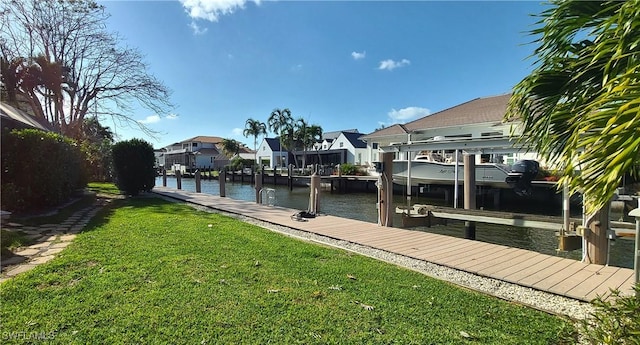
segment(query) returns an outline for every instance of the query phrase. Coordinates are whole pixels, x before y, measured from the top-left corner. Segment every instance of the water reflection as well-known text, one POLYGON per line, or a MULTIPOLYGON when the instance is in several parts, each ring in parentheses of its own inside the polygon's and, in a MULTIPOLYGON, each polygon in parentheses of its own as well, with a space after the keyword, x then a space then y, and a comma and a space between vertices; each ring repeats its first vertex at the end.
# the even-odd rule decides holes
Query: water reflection
MULTIPOLYGON (((480 241, 530 250, 546 254, 575 259, 580 259, 581 251, 577 251, 557 253, 558 242, 552 230, 513 227, 491 224, 477 223, 476 228, 476 238, 480 241)), ((320 212, 330 215, 373 223, 377 222, 376 193, 365 193, 333 194, 328 191, 322 191, 319 206, 320 212)), ((309 189, 305 188, 295 188, 291 191, 285 186, 264 185, 265 188, 271 188, 275 190, 276 198, 275 205, 300 210, 308 209, 309 189)), ((623 240, 613 241, 610 253, 610 265, 629 268, 633 268, 633 241, 623 240)), ((252 184, 236 182, 227 182, 225 188, 226 196, 233 199, 255 201, 255 190, 252 184)), ((441 225, 430 227, 417 227, 411 229, 457 237, 464 238, 464 222, 456 221, 448 221, 447 225, 441 225)), ((219 196, 219 184, 217 180, 202 180, 202 192, 219 196)), ((442 200, 413 196, 412 203, 419 203, 441 205, 442 200)), ((195 192, 195 179, 182 179, 182 190, 195 192)), ((401 205, 406 203, 405 197, 397 194, 394 198, 394 205, 401 205)), ((176 178, 167 177, 167 187, 176 189, 176 178)), ((401 217, 395 214, 393 222, 395 226, 401 225, 401 217)), ((162 179, 158 178, 155 182, 157 186, 162 186, 162 179)))

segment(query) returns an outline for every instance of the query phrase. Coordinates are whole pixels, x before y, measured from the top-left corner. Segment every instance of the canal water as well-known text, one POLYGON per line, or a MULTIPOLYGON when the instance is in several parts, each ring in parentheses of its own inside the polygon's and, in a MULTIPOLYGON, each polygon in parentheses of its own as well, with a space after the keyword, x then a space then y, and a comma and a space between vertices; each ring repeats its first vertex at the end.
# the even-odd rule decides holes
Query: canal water
MULTIPOLYGON (((557 252, 558 241, 552 230, 514 227, 492 224, 476 223, 476 239, 480 241, 524 249, 552 255, 580 260, 581 251, 557 252)), ((327 190, 322 190, 320 195, 319 212, 335 216, 375 223, 377 222, 376 193, 350 193, 346 194, 332 193, 327 190)), ((291 191, 285 186, 266 185, 263 187, 273 189, 275 193, 275 205, 300 210, 307 210, 309 201, 309 188, 295 187, 291 191)), ((609 265, 613 266, 633 268, 633 241, 619 239, 611 242, 609 265)), ((255 201, 255 190, 253 185, 246 183, 234 182, 227 182, 225 186, 226 197, 240 200, 255 201)), ((438 225, 430 227, 415 227, 410 229, 464 238, 464 222, 449 220, 446 225, 438 225)), ((214 195, 220 195, 219 184, 217 180, 202 180, 201 192, 214 195)), ((439 205, 443 205, 443 200, 412 196, 412 203, 439 205)), ((182 190, 195 192, 195 180, 182 178, 182 190)), ((399 195, 394 195, 394 205, 406 205, 406 197, 399 195)), ((177 188, 176 178, 167 177, 167 188, 177 188)), ((399 227, 401 223, 400 215, 394 215, 393 225, 399 227)), ((162 177, 156 179, 156 186, 162 186, 162 177)))

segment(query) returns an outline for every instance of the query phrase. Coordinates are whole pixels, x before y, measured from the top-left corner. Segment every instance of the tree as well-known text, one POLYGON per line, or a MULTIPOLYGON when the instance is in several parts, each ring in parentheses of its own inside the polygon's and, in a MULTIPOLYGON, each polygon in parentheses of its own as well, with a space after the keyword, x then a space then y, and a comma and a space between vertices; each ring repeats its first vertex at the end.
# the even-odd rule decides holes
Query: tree
POLYGON ((247 137, 253 135, 254 139, 255 162, 258 163, 257 158, 257 140, 258 136, 262 135, 266 135, 266 125, 262 122, 251 118, 246 121, 245 125, 245 129, 243 131, 243 136, 247 137))
POLYGON ((114 134, 109 127, 102 126, 96 117, 85 118, 83 122, 81 137, 79 141, 82 150, 85 156, 85 170, 87 171, 90 181, 110 181, 112 176, 112 147, 114 143, 114 134))
POLYGON ((300 144, 303 151, 303 158, 302 167, 304 168, 306 165, 306 153, 307 149, 313 146, 313 144, 320 140, 322 135, 322 128, 317 125, 309 125, 303 118, 299 118, 296 122, 294 128, 294 133, 295 141, 300 144))
POLYGON ((230 158, 235 155, 237 155, 239 151, 241 146, 239 142, 233 139, 223 139, 221 143, 222 147, 222 149, 226 155, 230 158))
POLYGON ((572 1, 552 1, 552 7, 541 13, 537 28, 530 31, 538 45, 535 51, 536 60, 533 72, 515 86, 506 119, 522 121, 522 134, 520 141, 548 161, 562 166, 564 173, 558 184, 567 183, 573 192, 582 192, 587 210, 590 214, 603 207, 612 197, 625 173, 634 173, 640 158, 640 58, 640 0, 589 2, 572 1))
POLYGON ((282 109, 277 108, 272 111, 268 119, 268 126, 271 131, 275 134, 279 136, 280 151, 286 150, 290 146, 291 140, 293 136, 293 118, 291 112, 288 108, 282 109))
POLYGON ((148 192, 152 190, 155 185, 155 157, 153 148, 151 144, 143 140, 134 138, 130 140, 118 142, 112 148, 113 161, 116 178, 115 185, 122 191, 129 195, 137 196, 140 191, 148 192))
POLYGON ((142 56, 137 50, 121 46, 118 34, 107 32, 105 28, 108 17, 103 7, 92 0, 25 0, 21 1, 4 1, 0 7, 0 45, 3 91, 9 103, 24 108, 25 103, 34 115, 49 122, 67 136, 79 138, 83 122, 89 113, 95 116, 112 118, 121 124, 134 124, 146 132, 151 133, 148 128, 131 118, 132 105, 136 104, 159 114, 165 114, 172 105, 168 102, 170 91, 157 79, 148 73, 147 66, 142 60, 142 56))

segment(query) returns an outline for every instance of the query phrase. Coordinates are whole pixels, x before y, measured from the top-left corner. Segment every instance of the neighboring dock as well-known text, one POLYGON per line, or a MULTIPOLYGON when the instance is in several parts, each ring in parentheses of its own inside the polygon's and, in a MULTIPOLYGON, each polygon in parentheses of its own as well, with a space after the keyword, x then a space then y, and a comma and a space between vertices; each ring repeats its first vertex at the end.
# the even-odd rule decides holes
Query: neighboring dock
POLYGON ((177 200, 195 204, 223 212, 244 216, 269 223, 357 244, 381 250, 490 278, 583 301, 589 301, 598 296, 609 296, 611 289, 618 289, 625 295, 633 294, 634 273, 632 269, 592 264, 586 264, 578 261, 505 246, 463 239, 420 231, 378 226, 377 224, 326 215, 322 215, 304 222, 297 221, 290 216, 300 210, 260 205, 253 202, 232 199, 206 194, 189 192, 163 187, 154 187, 154 193, 177 200))

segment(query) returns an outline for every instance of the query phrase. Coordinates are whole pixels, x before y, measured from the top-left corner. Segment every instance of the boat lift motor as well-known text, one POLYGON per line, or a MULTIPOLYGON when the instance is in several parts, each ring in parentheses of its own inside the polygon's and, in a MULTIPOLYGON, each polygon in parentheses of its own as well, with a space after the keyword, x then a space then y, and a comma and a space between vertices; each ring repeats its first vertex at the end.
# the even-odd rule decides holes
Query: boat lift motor
POLYGON ((505 180, 505 181, 514 191, 518 196, 530 196, 532 192, 532 188, 531 183, 538 174, 539 170, 539 163, 534 160, 520 160, 513 164, 512 166, 505 180))

